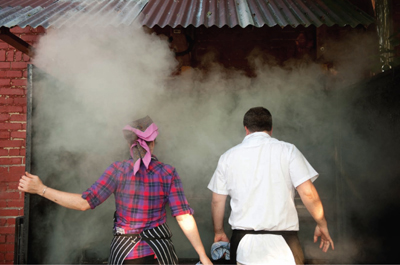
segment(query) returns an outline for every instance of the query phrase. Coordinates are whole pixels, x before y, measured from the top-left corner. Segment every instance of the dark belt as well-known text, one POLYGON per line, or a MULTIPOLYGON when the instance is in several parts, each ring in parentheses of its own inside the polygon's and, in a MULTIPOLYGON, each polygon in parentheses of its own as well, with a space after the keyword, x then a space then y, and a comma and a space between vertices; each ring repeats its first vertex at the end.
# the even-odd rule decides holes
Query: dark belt
POLYGON ((243 237, 247 234, 270 234, 281 235, 287 243, 293 254, 296 264, 304 264, 304 255, 298 238, 297 231, 265 231, 243 230, 232 230, 232 236, 230 242, 230 264, 235 264, 237 263, 236 259, 237 249, 240 242, 243 237))

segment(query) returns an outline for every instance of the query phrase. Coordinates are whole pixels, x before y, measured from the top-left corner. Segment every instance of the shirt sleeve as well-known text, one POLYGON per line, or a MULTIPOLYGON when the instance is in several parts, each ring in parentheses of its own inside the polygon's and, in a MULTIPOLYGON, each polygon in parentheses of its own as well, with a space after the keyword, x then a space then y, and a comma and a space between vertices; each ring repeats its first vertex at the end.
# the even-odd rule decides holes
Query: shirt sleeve
POLYGON ((228 192, 226 180, 224 161, 223 156, 221 156, 218 163, 217 167, 207 187, 209 189, 215 193, 223 195, 228 195, 228 192))
POLYGON ((295 188, 301 184, 308 180, 315 181, 319 175, 306 159, 300 151, 293 145, 292 152, 290 153, 289 168, 290 176, 293 184, 295 188))
POLYGON ((118 171, 117 167, 114 163, 108 167, 104 172, 100 178, 89 188, 82 194, 82 198, 87 200, 92 210, 103 202, 116 190, 117 184, 115 177, 118 171))
POLYGON ((186 214, 190 214, 193 215, 194 211, 190 206, 186 198, 183 190, 183 186, 180 178, 178 174, 175 169, 173 169, 172 174, 172 179, 170 192, 168 198, 169 208, 170 206, 172 216, 174 217, 180 215, 186 214))

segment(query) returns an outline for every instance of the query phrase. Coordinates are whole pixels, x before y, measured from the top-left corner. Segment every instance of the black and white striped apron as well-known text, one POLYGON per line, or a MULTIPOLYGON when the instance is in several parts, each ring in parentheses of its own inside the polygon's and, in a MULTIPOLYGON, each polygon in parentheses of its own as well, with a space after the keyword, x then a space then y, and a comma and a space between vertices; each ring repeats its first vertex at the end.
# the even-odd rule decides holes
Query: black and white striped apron
POLYGON ((122 264, 127 256, 134 248, 140 240, 143 240, 151 247, 155 254, 160 265, 165 264, 178 264, 178 259, 171 238, 172 234, 167 224, 165 223, 157 227, 147 230, 145 230, 139 234, 116 234, 113 239, 111 243, 110 256, 107 264, 122 264))

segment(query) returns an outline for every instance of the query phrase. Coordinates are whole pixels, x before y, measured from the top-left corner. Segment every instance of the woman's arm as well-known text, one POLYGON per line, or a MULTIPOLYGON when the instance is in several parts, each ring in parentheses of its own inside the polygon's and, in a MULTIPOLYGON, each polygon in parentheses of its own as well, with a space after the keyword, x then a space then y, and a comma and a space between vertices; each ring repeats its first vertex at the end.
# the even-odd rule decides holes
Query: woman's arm
POLYGON ((90 206, 86 199, 82 199, 81 194, 71 193, 65 192, 50 188, 44 185, 38 176, 31 174, 27 172, 20 178, 18 189, 21 191, 33 194, 37 194, 54 202, 64 207, 71 209, 83 211, 90 209, 90 206))
POLYGON ((203 245, 201 241, 197 226, 195 220, 192 215, 188 214, 183 214, 185 215, 180 215, 176 216, 176 219, 180 227, 198 254, 201 262, 203 264, 213 264, 207 256, 203 245))

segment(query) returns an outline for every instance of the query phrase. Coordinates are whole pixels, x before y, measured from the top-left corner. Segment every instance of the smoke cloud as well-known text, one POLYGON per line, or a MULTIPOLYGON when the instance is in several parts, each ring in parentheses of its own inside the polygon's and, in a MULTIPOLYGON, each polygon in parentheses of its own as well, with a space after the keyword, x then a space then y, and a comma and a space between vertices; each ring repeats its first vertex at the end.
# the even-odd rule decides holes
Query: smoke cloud
MULTIPOLYGON (((293 61, 280 65, 268 60, 261 60, 256 51, 249 57, 257 76, 250 78, 240 71, 225 69, 216 62, 204 60, 209 66, 207 73, 197 69, 191 69, 178 76, 171 75, 178 65, 165 37, 147 33, 140 26, 122 28, 65 28, 51 30, 40 39, 34 64, 40 69, 35 72, 34 95, 35 106, 33 119, 34 127, 34 173, 39 175, 47 185, 65 191, 80 193, 92 184, 113 161, 129 158, 128 147, 123 138, 122 128, 132 120, 149 115, 160 128, 155 153, 161 161, 173 165, 181 176, 188 200, 195 211, 195 215, 206 250, 210 248, 213 239, 211 217, 209 206, 211 194, 206 187, 216 167, 219 156, 231 147, 241 142, 244 136, 242 121, 244 113, 251 107, 264 106, 270 110, 274 119, 274 137, 293 143, 298 147, 321 175, 316 184, 324 201, 336 200, 334 187, 337 168, 334 151, 340 133, 346 131, 350 136, 355 133, 348 123, 347 113, 352 99, 337 92, 360 80, 372 65, 368 55, 375 53, 374 39, 367 33, 359 34, 340 42, 331 39, 324 55, 326 60, 334 62, 336 75, 326 71, 320 64, 306 61, 293 61), (360 50, 360 39, 366 44, 360 50)), ((46 263, 63 263, 80 262, 90 258, 103 260, 107 258, 112 235, 112 219, 115 201, 111 198, 96 210, 79 213, 42 201, 37 201, 38 207, 46 204, 47 210, 40 210, 31 206, 31 211, 45 211, 45 218, 38 224, 32 224, 38 241, 43 241, 43 256, 36 258, 46 263), (38 231, 47 231, 44 235, 38 231)), ((173 220, 168 221, 174 233, 173 239, 180 257, 191 258, 197 256, 173 220)), ((314 224, 304 224, 305 251, 310 258, 325 259, 334 257, 316 254, 317 246, 311 244, 314 224)), ((337 209, 327 203, 326 212, 332 233, 335 234, 337 209)), ((358 145, 356 137, 353 144, 358 145)))

